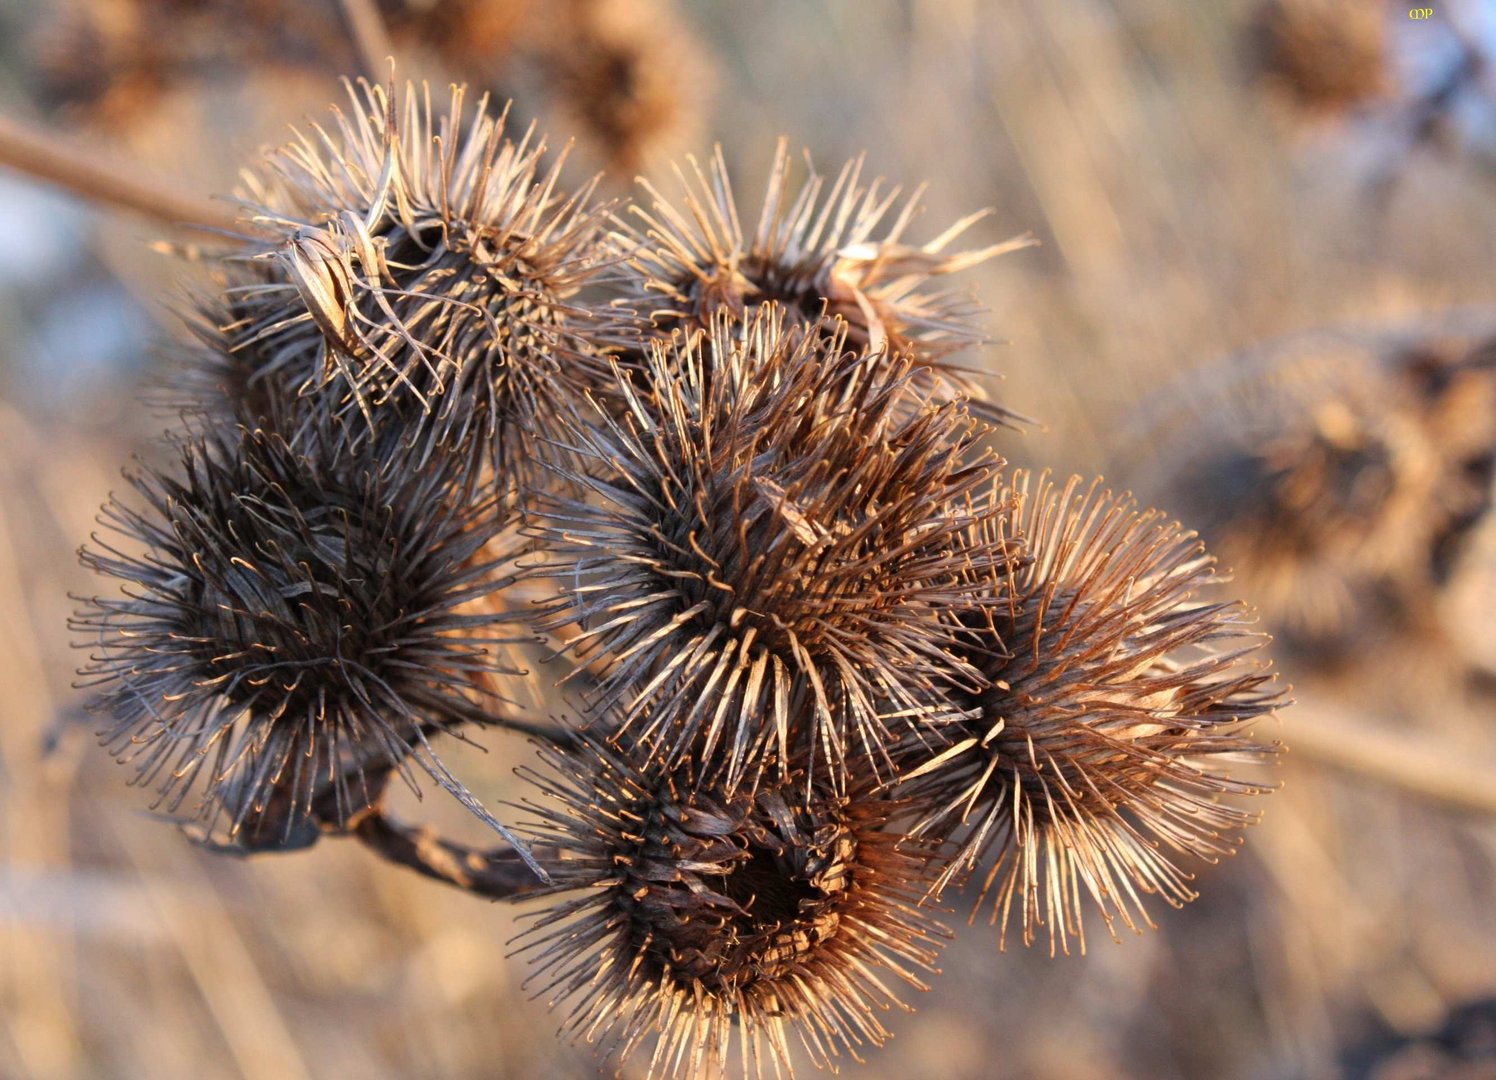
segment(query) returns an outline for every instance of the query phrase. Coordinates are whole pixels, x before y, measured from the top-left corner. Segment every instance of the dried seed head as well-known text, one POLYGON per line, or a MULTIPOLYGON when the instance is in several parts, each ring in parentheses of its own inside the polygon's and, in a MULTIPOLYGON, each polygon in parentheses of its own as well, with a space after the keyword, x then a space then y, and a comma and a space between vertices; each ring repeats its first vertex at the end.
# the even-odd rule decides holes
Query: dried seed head
POLYGON ((67 113, 115 136, 149 117, 165 95, 231 69, 253 66, 273 68, 302 67, 326 71, 328 53, 352 59, 345 35, 333 11, 322 5, 273 0, 76 0, 48 5, 27 52, 35 67, 34 85, 42 109, 67 113))
POLYGON ((313 388, 336 408, 372 415, 392 402, 415 403, 445 431, 464 434, 491 464, 501 488, 529 472, 540 439, 553 432, 558 410, 593 386, 607 370, 589 345, 588 314, 574 304, 576 293, 605 270, 598 248, 599 216, 587 207, 591 186, 569 197, 558 190, 559 159, 542 174, 543 144, 528 133, 515 144, 504 137, 504 118, 488 115, 485 102, 465 118, 462 89, 454 89, 446 112, 434 113, 429 92, 409 87, 399 102, 363 83, 353 95, 353 115, 338 113, 331 131, 316 126, 245 179, 257 237, 246 242, 240 260, 265 270, 230 292, 230 301, 247 315, 239 344, 280 360, 298 393, 313 388))
POLYGON ((179 472, 146 471, 130 479, 146 503, 139 511, 112 500, 100 520, 129 542, 119 547, 99 538, 81 554, 86 566, 123 583, 125 596, 90 600, 74 621, 95 651, 81 673, 108 722, 102 740, 175 813, 196 788, 196 817, 207 828, 256 845, 268 844, 267 820, 292 832, 314 818, 344 825, 371 803, 388 772, 413 760, 494 827, 499 826, 447 772, 428 746, 429 735, 488 718, 474 684, 503 643, 489 617, 467 614, 466 604, 500 586, 491 566, 473 560, 498 520, 491 503, 450 497, 451 471, 381 468, 333 454, 334 439, 306 453, 294 451, 278 436, 243 430, 182 443, 179 472))
POLYGON ((1017 501, 976 527, 997 537, 1023 535, 1031 559, 1005 575, 988 575, 988 589, 1001 602, 966 613, 968 657, 988 680, 988 689, 965 699, 969 717, 951 735, 952 745, 909 775, 908 797, 931 808, 914 832, 959 841, 961 849, 940 884, 968 871, 982 882, 974 913, 991 901, 993 922, 1006 927, 1016 914, 1027 945, 1040 925, 1048 926, 1051 950, 1084 943, 1082 906, 1092 900, 1115 936, 1115 921, 1136 930, 1136 919, 1151 925, 1142 897, 1151 893, 1176 906, 1194 897, 1176 856, 1214 859, 1233 850, 1230 833, 1251 821, 1250 814, 1220 801, 1220 795, 1259 793, 1261 787, 1229 775, 1222 754, 1249 754, 1256 745, 1240 732, 1243 723, 1272 709, 1277 699, 1266 664, 1246 660, 1262 640, 1248 632, 1240 605, 1207 603, 1199 594, 1214 580, 1212 565, 1192 536, 1153 512, 1140 514, 1127 502, 1072 480, 1060 490, 1019 473, 1013 480, 1017 501))
POLYGON ((392 37, 406 46, 414 45, 431 48, 451 71, 470 83, 486 85, 486 79, 503 70, 541 15, 535 9, 542 6, 530 0, 378 0, 392 37))
POLYGON ((701 125, 710 79, 702 43, 689 33, 672 4, 655 0, 573 0, 557 6, 566 16, 548 20, 552 40, 541 42, 539 64, 554 102, 552 111, 582 136, 584 151, 610 174, 616 174, 625 182, 671 147, 680 147, 701 125))
POLYGON ((1259 10, 1251 28, 1251 58, 1271 87, 1308 115, 1336 116, 1387 92, 1389 85, 1385 35, 1388 12, 1384 5, 1356 0, 1269 0, 1259 10))
POLYGON ((1492 472, 1496 459, 1496 349, 1466 341, 1427 339, 1316 345, 1296 357, 1269 356, 1270 366, 1232 365, 1236 380, 1222 387, 1208 378, 1192 411, 1206 420, 1192 424, 1160 419, 1162 443, 1150 441, 1152 464, 1137 477, 1141 486, 1199 528, 1271 628, 1302 649, 1333 658, 1378 622, 1417 625, 1490 505, 1492 472))
POLYGON ((899 188, 883 189, 880 180, 863 187, 861 158, 846 164, 823 200, 824 178, 812 173, 797 192, 792 192, 787 144, 779 142, 758 224, 751 237, 744 234, 720 147, 705 172, 689 158, 690 176, 676 169, 683 196, 683 211, 673 206, 648 181, 641 181, 653 208, 630 207, 640 221, 616 237, 629 256, 629 304, 652 317, 658 335, 705 326, 716 310, 738 313, 771 301, 781 305, 791 325, 829 327, 828 315, 845 320, 851 347, 910 357, 928 391, 980 393, 962 369, 944 362, 946 357, 983 339, 974 322, 979 309, 964 295, 933 288, 936 279, 966 269, 1031 242, 1025 237, 978 250, 947 254, 946 248, 985 214, 970 215, 924 246, 906 244, 903 237, 919 206, 919 189, 888 219, 899 199, 899 188))
POLYGON ((725 792, 655 763, 642 767, 615 750, 585 740, 573 751, 546 754, 554 776, 531 775, 546 796, 530 836, 560 852, 554 872, 558 899, 520 938, 521 951, 535 955, 537 995, 570 1006, 564 1028, 626 1058, 651 1041, 649 1077, 723 1075, 736 1055, 746 1076, 757 1078, 768 1064, 775 1076, 788 1073, 791 1043, 798 1040, 818 1067, 889 1037, 877 1014, 899 1003, 887 974, 922 990, 921 973, 931 969, 943 930, 920 903, 932 876, 930 848, 884 828, 903 808, 860 789, 841 796, 815 784, 804 804, 780 790, 725 792))
POLYGON ((559 493, 538 498, 528 530, 549 549, 553 561, 539 570, 566 586, 545 627, 578 625, 582 651, 595 646, 607 660, 598 709, 619 709, 622 726, 677 765, 688 758, 726 765, 729 788, 745 777, 756 783, 767 746, 807 755, 810 775, 829 768, 835 785, 853 757, 878 770, 892 731, 934 720, 928 694, 952 670, 945 648, 950 630, 936 616, 960 601, 969 496, 1001 462, 969 453, 977 428, 958 404, 929 405, 910 393, 910 363, 842 351, 840 337, 787 336, 770 306, 743 323, 721 313, 709 333, 653 346, 641 379, 622 372, 615 397, 627 402, 621 420, 597 403, 592 417, 576 419, 570 437, 579 459, 596 474, 571 476, 591 497, 559 493))

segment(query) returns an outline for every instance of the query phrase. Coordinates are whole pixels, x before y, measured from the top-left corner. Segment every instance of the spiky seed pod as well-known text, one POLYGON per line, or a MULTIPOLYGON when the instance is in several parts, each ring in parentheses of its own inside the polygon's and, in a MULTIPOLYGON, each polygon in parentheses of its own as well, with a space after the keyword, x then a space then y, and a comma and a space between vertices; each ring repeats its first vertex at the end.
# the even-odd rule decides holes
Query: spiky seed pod
MULTIPOLYGON (((854 757, 878 772, 893 733, 939 721, 929 696, 952 671, 941 613, 964 601, 961 567, 976 556, 959 548, 969 524, 968 498, 1002 462, 970 451, 979 430, 958 402, 932 406, 911 395, 911 362, 843 351, 841 335, 787 335, 772 305, 743 322, 721 312, 710 331, 652 347, 641 379, 621 371, 614 397, 627 403, 619 420, 601 403, 575 420, 569 439, 585 471, 568 475, 584 493, 539 496, 525 529, 551 556, 537 572, 554 577, 566 587, 541 624, 548 630, 575 624, 583 631, 575 646, 607 657, 597 708, 608 716, 616 705, 622 730, 654 746, 672 766, 689 758, 726 767, 729 788, 745 778, 756 784, 766 746, 807 754, 809 775, 825 769, 838 786, 854 757)), ((979 557, 1003 561, 1007 552, 997 547, 979 557)))
POLYGON ((521 935, 519 952, 532 954, 539 969, 526 983, 554 1005, 566 1003, 565 1029, 627 1059, 651 1041, 649 1077, 720 1076, 737 1057, 747 1077, 788 1074, 791 1045, 798 1041, 819 1067, 889 1038, 878 1014, 899 1003, 895 979, 922 990, 921 973, 931 971, 944 930, 921 902, 934 874, 931 848, 885 826, 904 809, 859 785, 842 795, 815 783, 803 804, 779 789, 749 793, 699 785, 696 774, 668 769, 655 757, 642 764, 612 748, 586 739, 571 752, 547 751, 548 774, 528 774, 545 795, 529 836, 559 854, 554 870, 556 901, 521 935))
POLYGON ((130 479, 145 503, 140 510, 112 500, 100 520, 128 542, 119 546, 97 537, 81 558, 94 571, 124 583, 124 597, 89 600, 74 622, 95 650, 81 673, 107 723, 101 739, 173 813, 196 791, 195 817, 212 832, 259 834, 267 813, 291 832, 313 817, 343 825, 369 805, 386 772, 415 763, 494 828, 504 830, 448 772, 430 746, 430 735, 492 718, 475 684, 504 643, 490 615, 470 613, 471 603, 502 585, 492 566, 472 560, 497 527, 491 502, 450 497, 451 471, 393 467, 335 456, 335 439, 307 452, 294 451, 278 436, 242 429, 182 442, 177 472, 146 470, 130 479))
POLYGON ((1272 89, 1283 95, 1291 104, 1309 116, 1332 117, 1384 94, 1391 84, 1385 38, 1388 12, 1384 5, 1353 0, 1269 0, 1261 6, 1251 26, 1249 40, 1252 61, 1272 89))
POLYGON ((489 115, 485 99, 465 118, 463 91, 455 87, 445 112, 434 111, 428 89, 409 87, 397 102, 381 88, 359 83, 351 115, 338 112, 331 131, 316 126, 246 177, 244 191, 257 235, 245 243, 240 261, 262 266, 263 276, 229 292, 248 320, 239 344, 257 349, 272 366, 287 368, 298 392, 311 387, 335 409, 358 410, 368 417, 392 402, 414 403, 437 423, 470 433, 502 489, 528 474, 541 441, 554 433, 559 410, 600 383, 607 367, 595 356, 587 311, 573 303, 579 290, 604 274, 598 212, 589 208, 591 184, 571 196, 559 191, 560 158, 542 173, 543 143, 528 132, 516 143, 505 138, 504 117, 489 115))
POLYGON ((1200 595, 1214 580, 1213 565, 1193 536, 1154 512, 1139 513, 1129 502, 1072 479, 1061 489, 1018 472, 1012 481, 1015 500, 998 499, 1004 509, 974 526, 985 539, 1022 534, 1030 559, 1005 573, 987 574, 988 590, 1002 602, 966 612, 967 656, 988 680, 987 690, 963 699, 968 718, 949 734, 953 745, 906 774, 910 800, 931 808, 913 832, 959 841, 959 852, 941 877, 941 886, 968 873, 981 883, 973 914, 989 904, 1004 936, 1016 915, 1026 944, 1046 925, 1052 950, 1085 943, 1082 908, 1091 901, 1115 937, 1117 920, 1130 929, 1151 922, 1142 899, 1150 893, 1175 906, 1194 898, 1178 856, 1212 860, 1233 850, 1232 834, 1252 817, 1219 797, 1264 790, 1227 772, 1227 755, 1250 756, 1257 746, 1241 732, 1244 723, 1270 711, 1278 700, 1267 665, 1247 659, 1262 639, 1248 632, 1242 606, 1210 602, 1200 595))
POLYGON ((1208 420, 1179 423, 1178 408, 1158 416, 1143 452, 1149 461, 1134 478, 1139 487, 1198 527, 1268 624, 1308 657, 1335 658, 1378 624, 1412 629, 1433 618, 1427 609, 1491 504, 1491 477, 1496 458, 1496 349, 1471 337, 1399 333, 1280 342, 1257 358, 1234 358, 1224 384, 1215 367, 1180 388, 1191 414, 1208 420))
POLYGON ((922 247, 906 243, 903 237, 919 207, 921 188, 899 206, 900 188, 884 189, 879 179, 864 187, 860 157, 845 165, 824 197, 825 179, 812 172, 797 192, 791 188, 788 145, 779 142, 758 222, 751 236, 744 233, 720 146, 705 171, 694 159, 688 159, 689 173, 676 169, 683 201, 677 209, 649 181, 641 181, 653 208, 629 207, 638 221, 617 235, 616 242, 628 253, 627 304, 652 318, 658 336, 705 326, 716 310, 738 313, 770 301, 781 305, 792 325, 830 327, 830 316, 845 319, 850 347, 913 357, 915 370, 930 392, 959 390, 981 399, 980 387, 946 357, 983 340, 974 318, 980 311, 966 295, 933 287, 936 280, 1030 243, 1025 237, 977 250, 950 253, 945 250, 986 213, 971 214, 922 247))

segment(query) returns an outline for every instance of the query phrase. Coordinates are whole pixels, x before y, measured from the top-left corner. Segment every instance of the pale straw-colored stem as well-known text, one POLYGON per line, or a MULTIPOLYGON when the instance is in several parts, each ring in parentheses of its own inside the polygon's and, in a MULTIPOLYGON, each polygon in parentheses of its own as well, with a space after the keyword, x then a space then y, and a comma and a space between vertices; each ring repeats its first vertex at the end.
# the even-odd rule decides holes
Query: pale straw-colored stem
POLYGON ((1362 776, 1411 795, 1462 811, 1496 815, 1496 760, 1480 758, 1451 745, 1432 733, 1392 727, 1348 712, 1344 707, 1318 701, 1311 705, 1300 696, 1294 724, 1284 739, 1291 755, 1362 776))
POLYGON ((98 205, 138 214, 174 228, 213 233, 234 232, 236 213, 230 206, 186 193, 170 182, 146 175, 135 163, 122 160, 99 148, 83 148, 52 134, 0 116, 0 164, 98 205))
POLYGON ((383 18, 373 0, 340 0, 341 11, 352 42, 361 73, 371 84, 379 84, 389 77, 394 56, 394 49, 383 18))

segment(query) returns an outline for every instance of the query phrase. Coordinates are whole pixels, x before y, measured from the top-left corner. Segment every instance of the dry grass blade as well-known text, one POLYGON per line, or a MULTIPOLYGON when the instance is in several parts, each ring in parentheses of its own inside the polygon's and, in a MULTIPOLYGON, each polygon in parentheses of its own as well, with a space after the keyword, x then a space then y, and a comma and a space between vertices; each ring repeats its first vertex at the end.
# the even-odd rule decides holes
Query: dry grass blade
POLYGON ((378 4, 373 0, 337 0, 345 24, 352 39, 362 75, 371 82, 378 82, 385 76, 387 67, 394 63, 395 51, 378 4))

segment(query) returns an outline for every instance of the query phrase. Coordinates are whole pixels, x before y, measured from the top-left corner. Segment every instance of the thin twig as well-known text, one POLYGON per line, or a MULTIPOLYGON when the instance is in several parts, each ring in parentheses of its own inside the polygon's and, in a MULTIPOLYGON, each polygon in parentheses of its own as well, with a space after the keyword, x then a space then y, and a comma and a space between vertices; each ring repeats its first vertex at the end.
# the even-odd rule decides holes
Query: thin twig
POLYGON ((1323 702, 1307 703, 1301 696, 1296 707, 1300 719, 1286 739, 1290 753, 1334 768, 1364 776, 1416 796, 1460 810, 1496 815, 1496 761, 1482 761, 1426 732, 1412 740, 1406 730, 1395 730, 1350 714, 1343 709, 1323 702))
POLYGON ((575 745, 575 735, 571 730, 557 724, 542 724, 511 717, 490 714, 481 721, 483 725, 513 732, 560 749, 566 749, 575 745))
POLYGON ((372 0, 340 0, 343 18, 350 35, 361 73, 372 84, 379 84, 389 75, 390 65, 394 57, 394 50, 382 16, 372 0))
MULTIPOLYGON (((431 827, 415 827, 396 821, 377 808, 358 821, 351 834, 381 858, 476 895, 498 900, 518 898, 545 888, 545 884, 526 866, 517 852, 511 848, 480 850, 443 839, 431 827)), ((543 851, 531 849, 538 856, 543 856, 543 851)))
POLYGON ((219 234, 236 231, 235 213, 230 207, 185 193, 168 182, 143 175, 133 163, 105 159, 102 150, 79 148, 53 135, 0 116, 0 163, 93 203, 139 214, 172 227, 219 234))

